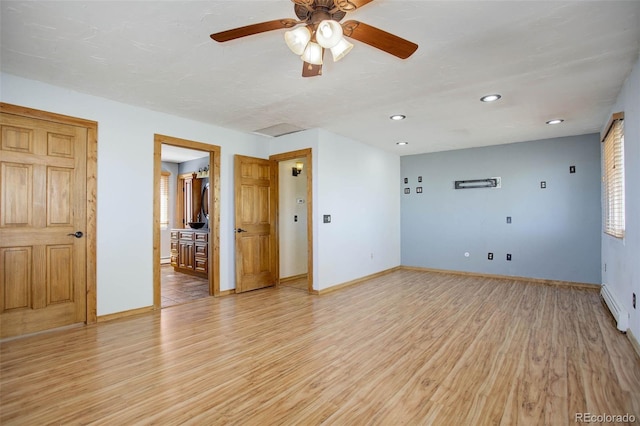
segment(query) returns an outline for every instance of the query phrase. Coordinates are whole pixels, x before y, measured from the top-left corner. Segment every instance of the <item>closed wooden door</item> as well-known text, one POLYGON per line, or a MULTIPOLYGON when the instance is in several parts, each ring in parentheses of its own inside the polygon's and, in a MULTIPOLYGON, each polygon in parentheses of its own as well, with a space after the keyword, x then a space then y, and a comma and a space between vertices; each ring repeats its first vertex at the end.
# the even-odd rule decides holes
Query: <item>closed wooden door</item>
POLYGON ((86 164, 87 132, 86 128, 6 114, 0 114, 1 137, 0 148, 0 334, 3 338, 86 321, 86 238, 86 164))
POLYGON ((273 175, 270 161, 262 159, 236 155, 234 171, 235 175, 235 232, 236 254, 236 292, 242 292, 275 285, 275 239, 275 225, 273 204, 274 200, 273 175))

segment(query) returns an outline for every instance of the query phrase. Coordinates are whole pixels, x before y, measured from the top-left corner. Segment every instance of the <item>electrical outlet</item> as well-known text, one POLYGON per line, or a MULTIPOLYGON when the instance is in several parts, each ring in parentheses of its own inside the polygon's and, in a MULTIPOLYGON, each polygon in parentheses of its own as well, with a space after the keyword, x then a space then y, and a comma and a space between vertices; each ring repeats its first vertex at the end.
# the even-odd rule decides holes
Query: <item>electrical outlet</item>
POLYGON ((540 185, 541 189, 545 189, 546 187, 546 181, 541 181, 540 185))
POLYGON ((576 172, 576 168, 573 164, 573 166, 570 166, 570 173, 574 173, 576 172))
POLYGON ((493 260, 494 256, 494 254, 490 252, 489 254, 488 252, 488 260, 493 260))
POLYGON ((331 215, 323 215, 323 223, 331 223, 331 215))
POLYGON ((507 254, 506 256, 506 260, 509 261, 513 260, 512 259, 512 255, 511 254, 507 254))
POLYGON ((509 216, 506 217, 506 222, 507 224, 511 224, 512 222, 512 218, 509 216))
POLYGON ((294 222, 298 222, 298 216, 296 215, 294 215, 294 222))

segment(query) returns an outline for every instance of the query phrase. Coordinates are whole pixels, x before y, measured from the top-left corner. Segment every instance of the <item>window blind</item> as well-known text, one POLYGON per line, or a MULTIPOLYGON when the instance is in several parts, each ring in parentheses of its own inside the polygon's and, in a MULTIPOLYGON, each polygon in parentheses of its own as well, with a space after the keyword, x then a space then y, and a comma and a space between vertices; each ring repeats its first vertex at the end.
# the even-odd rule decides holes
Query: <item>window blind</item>
POLYGON ((604 165, 604 174, 603 179, 604 195, 603 210, 604 232, 612 236, 623 239, 625 231, 625 197, 624 174, 624 116, 621 112, 613 116, 604 139, 604 165))
POLYGON ((161 228, 166 229, 169 224, 169 179, 170 173, 163 171, 160 178, 160 224, 161 228))

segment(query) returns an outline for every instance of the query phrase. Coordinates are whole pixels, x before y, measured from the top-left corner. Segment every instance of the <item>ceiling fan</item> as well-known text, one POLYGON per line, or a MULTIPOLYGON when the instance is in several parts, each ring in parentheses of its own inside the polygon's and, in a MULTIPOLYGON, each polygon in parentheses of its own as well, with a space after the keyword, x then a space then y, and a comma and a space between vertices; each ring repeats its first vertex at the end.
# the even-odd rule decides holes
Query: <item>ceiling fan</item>
POLYGON ((346 14, 373 1, 374 0, 291 0, 294 4, 294 11, 299 20, 285 18, 249 25, 211 34, 210 37, 217 42, 224 42, 252 35, 279 29, 293 29, 285 33, 285 41, 291 50, 303 60, 302 77, 309 77, 322 75, 322 66, 325 49, 329 49, 333 56, 334 61, 338 61, 348 53, 353 46, 343 37, 349 37, 391 54, 401 59, 405 59, 412 55, 417 49, 419 45, 382 30, 355 20, 349 20, 339 24, 346 14))

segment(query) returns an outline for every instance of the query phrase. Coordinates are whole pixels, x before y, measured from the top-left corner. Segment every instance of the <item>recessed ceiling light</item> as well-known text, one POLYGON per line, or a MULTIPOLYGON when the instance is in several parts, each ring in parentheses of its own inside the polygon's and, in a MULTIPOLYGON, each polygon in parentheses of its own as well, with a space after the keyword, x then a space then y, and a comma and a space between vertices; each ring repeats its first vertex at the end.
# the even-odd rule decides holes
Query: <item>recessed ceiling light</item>
POLYGON ((404 115, 397 114, 395 115, 390 116, 390 119, 396 121, 400 121, 405 119, 407 117, 404 115))
POLYGON ((396 144, 400 146, 408 145, 408 142, 397 142, 396 144))
POLYGON ((559 124, 563 122, 565 120, 563 119, 553 119, 545 122, 549 125, 559 124))
POLYGON ((483 102, 493 102, 498 100, 502 97, 501 96, 500 94, 492 94, 481 97, 480 100, 483 102))

